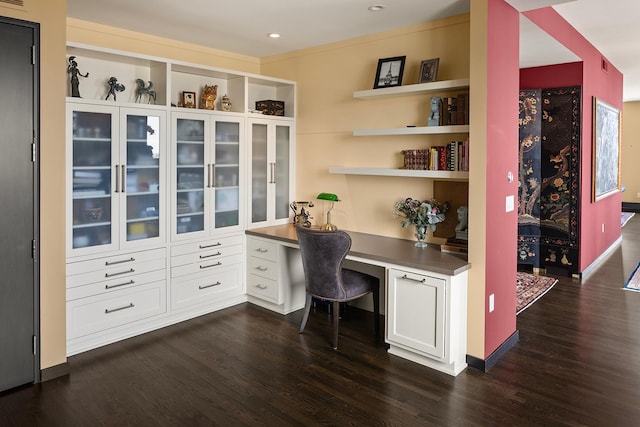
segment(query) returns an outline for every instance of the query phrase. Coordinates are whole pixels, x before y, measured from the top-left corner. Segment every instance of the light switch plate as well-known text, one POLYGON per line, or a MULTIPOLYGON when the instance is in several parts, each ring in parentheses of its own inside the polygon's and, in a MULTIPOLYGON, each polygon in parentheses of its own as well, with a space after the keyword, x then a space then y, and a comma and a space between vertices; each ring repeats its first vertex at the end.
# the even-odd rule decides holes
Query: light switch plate
POLYGON ((510 212, 514 210, 514 196, 512 195, 506 197, 506 212, 510 212))

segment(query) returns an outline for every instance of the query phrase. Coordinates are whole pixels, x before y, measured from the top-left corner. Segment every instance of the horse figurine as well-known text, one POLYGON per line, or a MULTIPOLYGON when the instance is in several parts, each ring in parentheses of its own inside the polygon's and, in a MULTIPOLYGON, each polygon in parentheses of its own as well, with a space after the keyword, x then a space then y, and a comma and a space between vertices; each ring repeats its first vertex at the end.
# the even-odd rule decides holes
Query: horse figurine
POLYGON ((152 89, 154 84, 150 81, 148 81, 148 87, 142 79, 136 79, 137 86, 135 102, 140 102, 143 95, 147 95, 148 99, 148 103, 151 103, 152 98, 155 105, 156 99, 156 91, 152 89))

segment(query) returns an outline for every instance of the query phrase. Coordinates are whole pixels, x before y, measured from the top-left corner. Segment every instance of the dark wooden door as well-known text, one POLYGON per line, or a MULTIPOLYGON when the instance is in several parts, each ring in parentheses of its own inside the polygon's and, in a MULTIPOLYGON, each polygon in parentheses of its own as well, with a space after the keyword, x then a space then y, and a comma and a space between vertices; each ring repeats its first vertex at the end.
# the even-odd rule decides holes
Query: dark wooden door
POLYGON ((37 192, 37 83, 38 79, 36 53, 39 32, 37 24, 29 23, 0 17, 0 242, 0 346, 0 391, 38 380, 39 364, 37 358, 37 320, 38 279, 37 256, 38 251, 37 192))

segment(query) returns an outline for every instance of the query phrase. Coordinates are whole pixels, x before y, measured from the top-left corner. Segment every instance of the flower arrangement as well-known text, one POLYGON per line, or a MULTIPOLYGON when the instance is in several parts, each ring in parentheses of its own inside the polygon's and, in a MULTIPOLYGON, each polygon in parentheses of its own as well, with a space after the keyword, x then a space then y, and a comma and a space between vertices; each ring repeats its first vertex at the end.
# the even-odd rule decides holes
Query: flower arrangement
POLYGON ((427 245, 423 242, 426 236, 426 231, 428 227, 434 232, 436 228, 436 224, 445 220, 445 214, 449 207, 448 202, 440 203, 434 198, 423 201, 411 198, 407 198, 394 204, 394 217, 403 216, 404 220, 400 223, 402 227, 407 227, 411 225, 415 226, 415 235, 418 240, 416 246, 423 247, 427 245))
POLYGON ((432 198, 428 200, 422 201, 410 198, 406 198, 405 200, 396 202, 394 206, 394 216, 404 215, 405 219, 401 223, 402 228, 410 225, 419 226, 428 226, 434 232, 436 228, 436 224, 445 220, 445 214, 449 207, 448 203, 439 203, 436 199, 432 198))

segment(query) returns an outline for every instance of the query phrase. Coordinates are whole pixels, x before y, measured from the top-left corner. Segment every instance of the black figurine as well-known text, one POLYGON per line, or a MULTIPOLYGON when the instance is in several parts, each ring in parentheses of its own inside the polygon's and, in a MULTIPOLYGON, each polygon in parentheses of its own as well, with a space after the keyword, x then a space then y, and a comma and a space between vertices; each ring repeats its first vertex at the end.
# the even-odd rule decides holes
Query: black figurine
POLYGON ((109 87, 109 90, 105 99, 106 100, 108 100, 109 96, 113 95, 114 101, 116 101, 117 100, 116 95, 117 92, 121 92, 125 90, 125 86, 124 85, 117 82, 117 78, 115 77, 110 77, 107 83, 109 87))
POLYGON ((88 72, 84 75, 77 69, 78 64, 75 60, 76 56, 70 56, 68 60, 69 64, 68 67, 67 72, 71 74, 71 80, 70 78, 71 86, 71 97, 80 97, 79 90, 79 77, 86 77, 90 76, 88 72))
POLYGON ((135 102, 140 102, 143 95, 147 95, 148 103, 151 103, 152 98, 155 105, 156 99, 156 91, 152 90, 153 84, 151 81, 148 81, 148 87, 142 79, 136 79, 137 86, 135 102))

